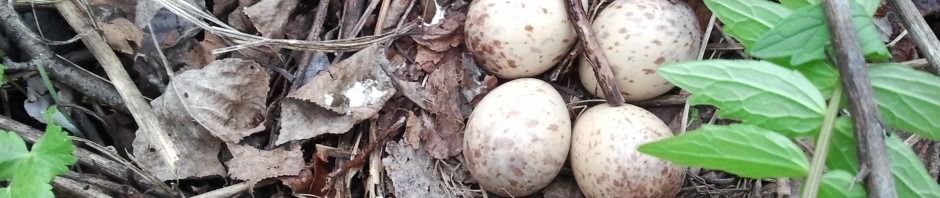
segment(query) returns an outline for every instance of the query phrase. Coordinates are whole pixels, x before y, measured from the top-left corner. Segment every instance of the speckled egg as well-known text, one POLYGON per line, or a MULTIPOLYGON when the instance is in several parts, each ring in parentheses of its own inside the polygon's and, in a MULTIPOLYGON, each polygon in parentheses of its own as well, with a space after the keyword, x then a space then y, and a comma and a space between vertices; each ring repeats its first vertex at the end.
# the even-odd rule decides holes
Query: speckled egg
POLYGON ((520 0, 477 0, 472 2, 468 11, 465 29, 467 46, 481 66, 487 71, 500 78, 509 79, 535 76, 544 72, 563 59, 576 40, 576 33, 568 19, 564 0, 544 0, 540 1, 520 0))
MULTIPOLYGON (((666 93, 675 86, 656 73, 658 66, 662 64, 696 59, 701 44, 701 34, 696 16, 688 5, 684 1, 680 1, 676 4, 663 0, 616 0, 600 13, 592 26, 599 43, 606 56, 624 99, 629 102, 649 99, 666 93)), ((590 64, 582 58, 579 64, 579 74, 582 83, 588 91, 598 97, 604 98, 590 64)))
POLYGON ((472 112, 466 124, 463 152, 466 166, 474 179, 487 191, 503 196, 512 196, 516 197, 529 195, 545 187, 556 177, 566 160, 570 145, 571 127, 570 118, 565 102, 557 91, 549 84, 541 80, 529 78, 521 78, 502 84, 483 97, 472 112))
POLYGON ((588 197, 674 197, 677 193, 682 184, 684 169, 670 162, 641 153, 636 150, 638 146, 648 142, 659 140, 673 136, 666 124, 647 110, 628 104, 617 107, 612 107, 606 104, 601 104, 588 109, 576 120, 572 135, 572 141, 570 157, 573 174, 582 192, 588 197))

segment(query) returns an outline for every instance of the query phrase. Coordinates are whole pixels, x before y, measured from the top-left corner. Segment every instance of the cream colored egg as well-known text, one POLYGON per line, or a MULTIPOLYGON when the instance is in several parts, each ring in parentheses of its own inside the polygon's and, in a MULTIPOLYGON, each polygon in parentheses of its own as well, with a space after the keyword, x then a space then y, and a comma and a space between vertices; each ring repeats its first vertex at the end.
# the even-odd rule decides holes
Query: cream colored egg
POLYGON ((472 1, 468 11, 465 29, 467 45, 481 67, 500 78, 511 79, 536 76, 546 71, 563 59, 575 42, 577 35, 568 19, 564 0, 542 0, 538 1, 522 0, 477 0, 472 1))
POLYGON ((464 137, 464 161, 472 176, 484 190, 503 196, 524 196, 529 195, 545 187, 556 177, 566 160, 569 149, 571 130, 570 118, 566 104, 558 92, 549 84, 541 80, 529 78, 522 78, 510 81, 499 86, 483 97, 472 112, 466 126, 464 137))
MULTIPOLYGON (((676 4, 662 0, 616 0, 600 13, 592 26, 599 42, 606 56, 624 99, 629 102, 649 99, 666 93, 675 86, 656 73, 658 66, 662 64, 696 59, 701 44, 701 35, 696 16, 688 5, 684 1, 680 1, 676 4)), ((590 64, 582 58, 579 64, 579 71, 581 82, 589 92, 600 98, 604 98, 590 64)))
POLYGON ((613 108, 605 103, 588 109, 576 120, 572 133, 572 141, 570 157, 573 174, 582 192, 588 197, 674 197, 681 186, 685 169, 670 162, 641 153, 636 150, 638 146, 648 142, 659 140, 673 136, 668 127, 657 117, 648 111, 639 107, 628 104, 613 108))

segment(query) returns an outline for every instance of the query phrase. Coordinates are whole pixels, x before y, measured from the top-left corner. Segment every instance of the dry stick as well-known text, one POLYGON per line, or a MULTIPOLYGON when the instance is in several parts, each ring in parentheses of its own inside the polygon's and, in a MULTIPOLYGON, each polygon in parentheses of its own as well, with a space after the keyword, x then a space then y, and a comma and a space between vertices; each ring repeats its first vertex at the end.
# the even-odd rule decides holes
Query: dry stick
POLYGON ((620 106, 624 104, 624 100, 615 78, 611 70, 610 66, 602 49, 597 41, 588 19, 583 8, 581 0, 566 0, 569 19, 575 24, 575 29, 581 41, 582 46, 584 46, 584 53, 588 61, 591 65, 597 79, 607 101, 610 106, 620 106))
POLYGON ((379 35, 383 33, 385 21, 386 21, 385 17, 388 13, 388 9, 390 5, 391 1, 392 0, 383 0, 382 4, 380 8, 378 17, 376 17, 377 22, 375 26, 374 35, 379 35))
POLYGON ((0 0, 0 30, 4 30, 6 35, 17 45, 18 49, 24 52, 35 60, 43 63, 52 78, 61 82, 75 89, 84 95, 94 99, 108 106, 123 112, 127 112, 124 102, 115 90, 113 86, 102 80, 88 74, 74 67, 67 66, 60 60, 55 57, 55 53, 50 50, 46 45, 28 35, 30 30, 20 28, 26 27, 15 12, 11 8, 8 1, 4 0, 0 0))
POLYGON ((90 32, 82 40, 92 53, 99 61, 110 79, 114 82, 115 87, 126 103, 129 110, 139 127, 145 138, 149 139, 154 146, 160 151, 161 160, 172 169, 179 158, 177 149, 169 137, 157 122, 157 118, 150 107, 148 103, 137 88, 125 70, 120 61, 101 35, 91 27, 89 19, 84 18, 76 6, 72 1, 61 1, 55 5, 59 11, 68 22, 71 27, 79 32, 90 32))
POLYGON ((911 35, 915 43, 920 50, 922 55, 926 58, 931 66, 931 69, 934 74, 940 73, 940 47, 940 42, 937 37, 925 21, 923 17, 912 2, 909 0, 886 0, 899 14, 905 27, 911 35))
POLYGON ((857 34, 851 17, 849 2, 845 0, 825 0, 824 5, 827 21, 831 34, 831 38, 836 54, 836 62, 842 77, 842 83, 845 89, 856 132, 858 151, 858 157, 861 167, 871 169, 870 174, 865 177, 866 189, 870 197, 891 198, 896 197, 893 178, 890 172, 890 168, 884 140, 885 133, 879 111, 875 104, 872 88, 868 77, 866 64, 861 52, 857 34))
POLYGON ((69 178, 61 177, 55 177, 51 183, 58 189, 64 190, 66 192, 70 193, 74 196, 82 198, 105 198, 112 197, 105 193, 101 191, 97 188, 90 188, 92 185, 74 180, 69 178))
MULTIPOLYGON (((313 23, 310 30, 307 35, 306 40, 310 41, 314 41, 319 40, 319 36, 326 17, 329 4, 330 1, 321 1, 318 5, 313 23)), ((292 83, 291 90, 299 89, 302 84, 298 81, 304 78, 305 74, 309 68, 309 64, 312 58, 314 51, 304 51, 302 55, 300 60, 297 65, 298 69, 294 78, 295 79, 291 79, 292 83)))

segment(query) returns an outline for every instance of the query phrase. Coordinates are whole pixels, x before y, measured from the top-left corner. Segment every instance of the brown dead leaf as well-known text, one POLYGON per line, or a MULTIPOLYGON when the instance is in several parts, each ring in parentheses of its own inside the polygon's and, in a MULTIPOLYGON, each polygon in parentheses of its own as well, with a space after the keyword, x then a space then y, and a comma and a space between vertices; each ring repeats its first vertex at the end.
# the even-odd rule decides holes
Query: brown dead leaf
POLYGON ((405 132, 403 137, 403 141, 409 145, 414 149, 418 149, 420 146, 420 135, 424 130, 424 126, 421 121, 419 117, 413 112, 409 111, 407 119, 405 126, 405 132))
POLYGON ((220 37, 214 34, 209 32, 205 32, 203 41, 200 41, 190 53, 186 53, 186 64, 183 70, 198 69, 202 68, 207 65, 211 62, 215 60, 217 56, 211 53, 212 50, 220 48, 225 46, 225 45, 220 37))
POLYGON ((261 0, 261 1, 251 6, 244 9, 244 13, 253 23, 258 31, 264 36, 270 38, 282 38, 284 34, 285 28, 292 12, 297 6, 300 0, 261 0))
POLYGON ((291 150, 286 150, 282 148, 278 148, 273 150, 262 150, 249 146, 226 144, 234 157, 225 163, 229 168, 229 174, 233 179, 244 180, 248 182, 252 185, 263 179, 281 176, 292 175, 298 175, 304 167, 304 161, 302 157, 303 154, 298 147, 291 150))
POLYGON ((159 179, 164 181, 180 179, 195 178, 225 174, 224 168, 217 157, 222 145, 222 141, 215 137, 207 130, 193 119, 183 106, 183 104, 171 89, 166 94, 153 100, 151 104, 159 122, 164 128, 179 152, 179 160, 172 166, 165 165, 159 154, 160 150, 152 146, 148 138, 142 135, 137 135, 133 143, 133 153, 143 168, 151 172, 159 179))
POLYGON ((327 180, 327 175, 329 174, 330 170, 328 166, 328 162, 323 160, 323 158, 316 156, 320 154, 316 153, 312 157, 312 161, 313 165, 312 169, 305 169, 297 176, 284 177, 281 180, 283 184, 291 188, 296 195, 296 193, 311 194, 320 197, 327 197, 327 193, 320 191, 326 186, 327 180))
POLYGON ((100 23, 99 25, 108 44, 113 49, 126 54, 135 54, 135 50, 139 48, 142 43, 143 34, 137 26, 130 21, 124 18, 118 18, 106 23, 100 23))
POLYGON ((265 101, 269 90, 269 74, 255 62, 230 58, 212 62, 203 69, 185 71, 177 75, 168 86, 165 96, 182 98, 184 101, 183 106, 193 119, 209 130, 211 134, 227 142, 234 143, 251 134, 265 129, 262 123, 265 117, 266 107, 265 101))
POLYGON ((443 22, 430 26, 424 27, 420 29, 421 33, 410 37, 417 43, 418 51, 415 60, 421 70, 429 72, 433 71, 438 67, 440 62, 444 57, 444 52, 454 47, 461 45, 464 41, 464 36, 463 25, 466 19, 465 13, 455 12, 446 17, 443 22))
POLYGON ((323 134, 334 134, 345 133, 356 123, 373 116, 396 92, 391 80, 382 68, 388 66, 388 61, 385 55, 385 48, 376 44, 358 52, 347 59, 329 67, 326 71, 321 72, 312 80, 295 91, 289 94, 282 107, 282 130, 275 144, 281 144, 288 141, 310 138, 323 134))
POLYGON ((422 148, 415 150, 409 148, 403 140, 402 142, 389 142, 386 146, 386 152, 390 154, 382 160, 385 170, 392 182, 395 197, 406 198, 445 197, 451 197, 441 187, 440 182, 442 181, 439 173, 434 169, 428 166, 434 163, 431 162, 426 151, 422 148))
POLYGON ((459 59, 458 50, 448 50, 449 58, 444 59, 445 61, 439 68, 429 75, 427 84, 428 94, 428 111, 433 115, 434 125, 433 130, 429 130, 423 137, 427 144, 429 153, 434 157, 438 159, 444 159, 457 154, 461 152, 463 140, 463 117, 461 111, 462 100, 461 85, 465 70, 460 66, 459 59))

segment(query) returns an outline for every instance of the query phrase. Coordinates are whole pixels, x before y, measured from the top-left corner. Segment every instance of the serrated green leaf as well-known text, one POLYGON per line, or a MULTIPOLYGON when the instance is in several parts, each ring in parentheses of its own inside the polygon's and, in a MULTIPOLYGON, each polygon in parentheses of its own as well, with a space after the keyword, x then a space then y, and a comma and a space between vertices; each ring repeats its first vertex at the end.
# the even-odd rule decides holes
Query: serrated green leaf
POLYGON ((857 142, 854 135, 854 129, 851 117, 840 117, 836 120, 834 129, 830 141, 830 146, 826 161, 827 168, 831 170, 841 170, 846 171, 854 175, 858 173, 859 167, 857 159, 857 142))
POLYGON ((12 178, 12 173, 16 171, 11 168, 5 168, 7 167, 11 167, 13 163, 22 158, 28 153, 27 148, 25 143, 21 137, 14 133, 0 130, 0 152, 0 162, 0 180, 7 180, 12 178))
POLYGON ((832 198, 859 198, 866 197, 867 193, 864 189, 863 183, 859 182, 853 184, 854 176, 855 175, 843 170, 833 170, 823 174, 817 197, 832 198))
MULTIPOLYGON (((832 93, 833 90, 838 83, 839 78, 839 74, 836 68, 833 67, 824 61, 815 61, 802 65, 796 66, 795 69, 801 73, 822 93, 832 93)), ((828 99, 828 95, 822 95, 828 99)))
POLYGON ((772 131, 751 125, 739 124, 726 126, 716 125, 705 125, 700 129, 662 140, 645 144, 638 147, 638 151, 682 165, 691 166, 700 166, 704 168, 720 170, 744 177, 753 178, 800 177, 807 175, 808 169, 808 161, 798 146, 786 137, 772 131))
MULTIPOLYGON (((3 85, 5 82, 5 70, 6 66, 2 64, 0 64, 0 85, 3 85)), ((2 57, 2 53, 0 53, 0 57, 2 57)))
MULTIPOLYGON (((792 9, 797 9, 805 7, 811 5, 817 4, 821 2, 820 0, 780 0, 780 2, 784 7, 792 9)), ((855 0, 855 2, 862 6, 868 15, 868 16, 872 16, 877 10, 880 5, 881 0, 855 0)))
POLYGON ((747 48, 751 48, 756 41, 766 32, 786 16, 790 15, 791 11, 779 4, 764 0, 704 0, 706 5, 724 25, 724 32, 738 40, 747 48))
POLYGON ((940 197, 940 185, 929 174, 924 166, 924 164, 909 146, 904 143, 901 139, 896 136, 887 136, 886 143, 890 160, 892 174, 895 179, 895 187, 899 197, 940 197))
POLYGON ((913 69, 897 63, 874 64, 869 70, 872 87, 880 110, 887 124, 891 127, 917 134, 930 139, 940 141, 940 78, 931 74, 913 69))
MULTIPOLYGON (((786 66, 793 66, 805 64, 812 61, 826 60, 825 49, 829 43, 830 36, 821 5, 817 4, 796 10, 789 16, 776 25, 758 40, 750 50, 752 55, 786 66)), ((873 60, 881 60, 890 58, 890 54, 881 39, 881 35, 874 25, 871 17, 866 14, 864 8, 856 3, 852 3, 853 22, 858 33, 859 42, 866 57, 873 60)))
POLYGON ((747 60, 704 60, 668 64, 661 67, 658 73, 674 84, 693 93, 689 101, 692 105, 705 104, 714 105, 720 109, 718 116, 723 118, 738 119, 745 123, 754 125, 784 134, 789 137, 807 136, 816 132, 821 125, 825 106, 823 97, 811 83, 798 72, 781 67, 765 61, 747 60))
POLYGON ((25 142, 15 134, 4 132, 0 136, 0 140, 3 145, 11 145, 16 151, 9 154, 5 152, 0 154, 0 159, 6 159, 0 163, 0 170, 7 170, 13 172, 0 171, 0 176, 5 176, 2 180, 9 180, 9 185, 7 188, 0 190, 3 194, 0 197, 53 197, 52 190, 52 186, 48 183, 56 176, 68 172, 68 166, 74 164, 77 159, 71 154, 74 150, 74 146, 66 134, 62 131, 60 127, 50 124, 42 138, 33 145, 31 151, 25 153, 25 142))

